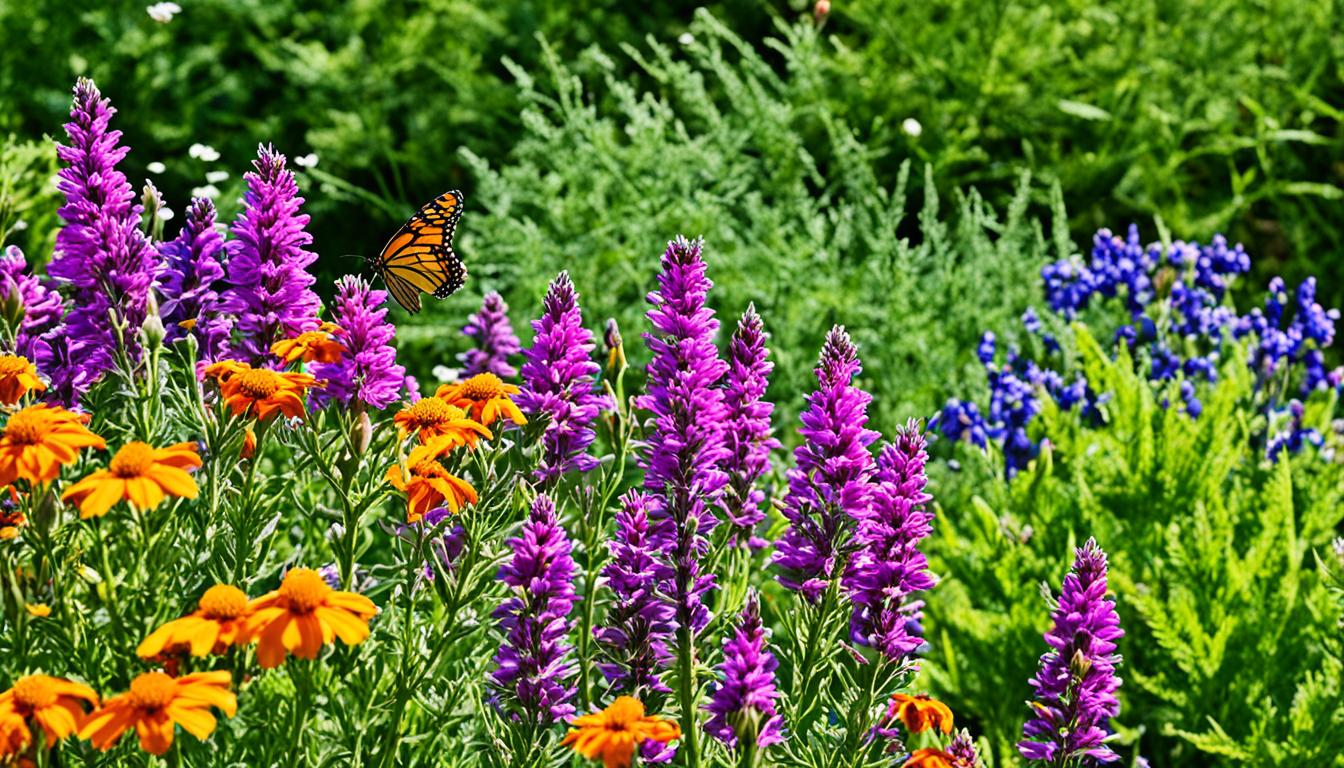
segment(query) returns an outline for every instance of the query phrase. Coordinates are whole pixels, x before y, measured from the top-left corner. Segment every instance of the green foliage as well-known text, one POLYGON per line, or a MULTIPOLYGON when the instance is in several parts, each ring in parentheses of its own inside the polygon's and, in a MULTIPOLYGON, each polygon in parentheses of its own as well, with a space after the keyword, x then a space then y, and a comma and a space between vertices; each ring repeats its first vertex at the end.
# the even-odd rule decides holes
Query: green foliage
POLYGON ((973 716, 989 734, 999 764, 1013 764, 1035 659, 1029 648, 1045 649, 1040 637, 1049 614, 1036 595, 1038 584, 1059 584, 1071 547, 1094 535, 1112 558, 1112 583, 1126 636, 1123 641, 1121 741, 1157 766, 1240 763, 1259 765, 1344 764, 1337 659, 1327 652, 1339 626, 1311 552, 1326 547, 1341 521, 1341 467, 1310 450, 1270 465, 1255 438, 1263 419, 1248 411, 1253 381, 1241 354, 1227 359, 1197 421, 1159 402, 1177 399, 1175 384, 1159 392, 1137 375, 1124 347, 1112 362, 1081 324, 1073 330, 1084 369, 1095 390, 1113 393, 1102 426, 1083 425, 1075 412, 1060 412, 1047 402, 1039 430, 1051 440, 1037 462, 1009 485, 997 480, 988 462, 969 459, 966 475, 947 477, 942 484, 943 513, 932 545, 935 570, 947 576, 930 600, 929 625, 934 628, 931 678, 956 711, 973 716))
POLYGON ((0 142, 0 244, 14 244, 43 259, 51 253, 59 220, 56 214, 60 199, 55 183, 57 164, 55 146, 45 141, 23 141, 9 135, 0 142))
POLYGON ((834 3, 835 56, 827 59, 833 99, 846 105, 875 145, 888 147, 887 171, 901 156, 928 159, 942 182, 977 185, 994 200, 1009 194, 1020 162, 1043 178, 1060 183, 1071 206, 1075 236, 1083 238, 1099 227, 1156 218, 1174 231, 1199 235, 1222 231, 1268 258, 1259 264, 1262 278, 1282 271, 1295 281, 1313 272, 1322 278, 1337 305, 1344 275, 1333 263, 1325 276, 1309 254, 1338 251, 1344 241, 1335 223, 1344 215, 1344 132, 1344 32, 1335 0, 1267 0, 1253 4, 1231 0, 1105 0, 906 2, 902 0, 858 0, 834 3), (923 125, 917 138, 899 130, 907 117, 923 125))
MULTIPOLYGON (((690 26, 696 42, 677 51, 650 37, 644 49, 626 48, 654 84, 642 92, 622 79, 622 68, 598 51, 587 51, 580 67, 602 73, 588 82, 546 50, 546 77, 535 79, 518 69, 525 129, 504 165, 466 153, 479 184, 459 242, 474 272, 470 294, 435 304, 425 312, 429 325, 418 319, 399 323, 402 342, 417 350, 414 358, 442 358, 444 349, 461 349, 460 320, 491 287, 504 291, 518 321, 536 314, 546 277, 567 268, 584 296, 585 313, 594 324, 611 315, 626 328, 639 328, 663 244, 677 233, 705 236, 716 289, 710 298, 727 324, 752 301, 766 320, 777 368, 771 389, 788 414, 800 407, 823 335, 834 322, 848 325, 861 348, 883 427, 893 427, 912 413, 930 413, 967 366, 975 339, 987 322, 1005 324, 1022 312, 1035 290, 1026 277, 1059 250, 1026 211, 1034 187, 1024 175, 1007 210, 998 213, 974 192, 956 195, 946 219, 928 176, 923 203, 907 203, 907 166, 890 187, 879 181, 871 149, 858 140, 816 76, 825 42, 810 25, 782 25, 767 49, 779 66, 706 12, 690 26), (918 226, 923 236, 913 243, 900 232, 918 226)), ((633 338, 627 345, 633 356, 643 347, 633 338)))

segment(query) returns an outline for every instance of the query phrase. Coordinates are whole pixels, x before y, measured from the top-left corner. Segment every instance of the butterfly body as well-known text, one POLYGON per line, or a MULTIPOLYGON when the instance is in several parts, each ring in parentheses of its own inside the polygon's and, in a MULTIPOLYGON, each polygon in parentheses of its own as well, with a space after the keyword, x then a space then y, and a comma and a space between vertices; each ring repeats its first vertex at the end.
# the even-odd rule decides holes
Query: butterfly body
POLYGON ((377 257, 370 259, 371 266, 381 277, 397 303, 413 314, 421 309, 420 293, 429 293, 438 298, 445 298, 463 286, 467 275, 464 263, 451 247, 456 226, 461 216, 463 199, 460 191, 454 190, 442 194, 420 208, 389 240, 377 257))

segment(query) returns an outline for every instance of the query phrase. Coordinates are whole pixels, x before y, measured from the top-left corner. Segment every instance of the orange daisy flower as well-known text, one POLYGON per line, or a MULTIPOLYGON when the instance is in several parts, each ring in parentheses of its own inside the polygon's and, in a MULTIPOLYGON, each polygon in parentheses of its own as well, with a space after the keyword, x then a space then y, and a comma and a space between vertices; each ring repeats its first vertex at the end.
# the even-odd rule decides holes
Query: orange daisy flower
POLYGON ((888 719, 899 718, 910 733, 918 733, 935 727, 945 733, 950 733, 953 727, 953 713, 946 705, 923 694, 914 696, 898 693, 892 695, 887 712, 888 719))
POLYGON ((112 749, 127 730, 135 728, 143 751, 162 756, 170 748, 174 738, 174 725, 178 724, 202 741, 208 738, 216 727, 216 720, 209 710, 214 706, 231 718, 237 711, 236 696, 230 691, 231 673, 225 670, 189 674, 178 679, 157 671, 143 673, 133 679, 127 692, 106 700, 102 706, 89 715, 79 730, 79 737, 91 740, 94 747, 100 750, 112 749))
POLYGON ((82 684, 61 678, 38 674, 19 678, 9 690, 0 693, 0 755, 17 753, 33 741, 29 723, 34 723, 43 730, 48 748, 74 733, 85 718, 84 703, 96 708, 99 698, 92 689, 82 684))
POLYGON ((954 756, 940 749, 934 748, 922 748, 912 753, 904 764, 902 768, 957 768, 958 762, 954 756))
POLYGON ((104 515, 119 501, 127 500, 143 511, 156 507, 168 496, 195 498, 198 494, 197 484, 186 470, 203 466, 194 443, 185 442, 158 449, 140 441, 133 441, 120 448, 110 461, 107 469, 95 471, 62 493, 62 499, 79 505, 81 519, 104 515))
POLYGON ((143 658, 153 658, 166 651, 172 652, 187 649, 194 656, 202 656, 208 653, 222 653, 229 645, 246 643, 248 639, 243 631, 250 609, 247 595, 235 586, 219 584, 207 589, 198 602, 198 610, 186 616, 166 623, 150 634, 137 648, 136 653, 143 658))
POLYGON ((12 484, 16 479, 24 479, 35 484, 50 482, 59 475, 60 467, 75 462, 80 449, 90 447, 105 448, 105 441, 85 427, 89 416, 74 413, 58 406, 36 404, 24 408, 11 415, 0 437, 0 486, 12 484))
POLYGON ((14 405, 30 391, 44 391, 47 385, 38 377, 34 363, 21 356, 6 354, 0 356, 0 403, 7 405, 14 405))
POLYGON ((283 662, 288 652, 305 659, 315 659, 322 647, 337 638, 348 645, 357 645, 369 636, 368 622, 377 612, 376 606, 367 597, 355 593, 333 590, 316 571, 306 568, 295 568, 286 573, 279 589, 252 601, 249 607, 251 614, 245 622, 244 633, 258 643, 257 657, 261 667, 267 669, 274 668, 283 662))
POLYGON ((681 738, 681 729, 676 722, 653 716, 646 716, 644 704, 634 697, 620 696, 604 710, 579 717, 572 721, 573 727, 561 742, 587 758, 603 760, 605 768, 629 768, 635 748, 644 741, 650 739, 664 743, 681 738))
POLYGON ((263 368, 253 368, 239 364, 223 367, 218 363, 207 369, 207 375, 211 375, 211 370, 219 367, 215 374, 219 379, 224 402, 229 406, 236 417, 246 413, 260 420, 265 420, 277 411, 291 418, 302 418, 305 411, 303 396, 307 389, 319 385, 316 379, 310 374, 295 372, 278 372, 263 368))
POLYGON ((494 373, 485 372, 473 376, 462 382, 441 386, 436 393, 437 397, 470 413, 475 420, 487 426, 502 418, 506 418, 518 425, 527 424, 526 419, 519 408, 512 402, 511 397, 520 393, 519 386, 505 383, 494 373))
POLYGON ((423 444, 435 438, 449 436, 455 438, 454 447, 461 445, 474 446, 480 437, 492 440, 493 434, 478 421, 472 420, 462 408, 449 404, 441 398, 436 396, 423 398, 414 404, 403 409, 393 417, 402 439, 415 433, 423 444))
POLYGON ((245 428, 244 440, 240 452, 240 459, 250 459, 254 457, 257 445, 257 440, 255 432, 250 428, 245 428))
POLYGON ((417 446, 407 459, 408 473, 400 463, 388 468, 385 478, 391 485, 407 494, 407 523, 417 522, 429 511, 445 504, 456 515, 465 505, 478 503, 478 493, 470 483, 451 474, 437 459, 445 449, 452 447, 450 437, 442 437, 426 445, 417 446))
POLYGON ((333 323, 323 323, 318 330, 301 333, 296 337, 275 342, 271 348, 271 353, 286 363, 292 363, 301 358, 306 362, 334 363, 338 361, 346 347, 333 336, 341 330, 333 323))

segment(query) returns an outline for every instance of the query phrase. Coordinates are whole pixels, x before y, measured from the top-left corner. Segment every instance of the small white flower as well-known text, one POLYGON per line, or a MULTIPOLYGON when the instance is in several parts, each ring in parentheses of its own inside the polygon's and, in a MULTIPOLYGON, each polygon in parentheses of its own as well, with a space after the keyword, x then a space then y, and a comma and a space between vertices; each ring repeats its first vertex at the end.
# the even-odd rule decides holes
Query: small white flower
POLYGON ((922 126, 919 121, 914 118, 906 118, 901 125, 902 132, 911 137, 918 138, 922 133, 922 126))
POLYGON ((310 154, 295 157, 294 162, 298 165, 305 168, 314 168, 318 163, 319 159, 317 154, 313 153, 308 153, 310 154))
POLYGON ((678 38, 679 43, 684 46, 689 46, 695 42, 695 38, 693 34, 689 32, 683 32, 678 38))
POLYGON ((219 152, 212 147, 194 142, 189 148, 188 153, 193 158, 199 159, 205 162, 213 162, 219 159, 219 152))
POLYGON ((21 219, 16 220, 12 226, 12 231, 17 232, 25 230, 29 227, 28 221, 21 219))
POLYGON ((150 174, 161 174, 165 172, 166 168, 165 164, 161 162, 155 161, 147 164, 146 169, 150 174))
POLYGON ((211 184, 217 184, 227 180, 230 176, 229 172, 220 170, 208 172, 205 177, 207 182, 211 184))
POLYGON ((457 381, 459 370, 442 365, 435 365, 431 372, 435 380, 440 381, 457 381))
POLYGON ((161 207, 158 212, 158 218, 164 222, 171 220, 175 215, 173 209, 166 207, 161 207))
POLYGON ((181 8, 176 2, 159 2, 147 7, 147 13, 154 21, 165 24, 171 21, 175 15, 181 12, 181 8))
POLYGON ((206 184, 208 185, 195 187, 191 191, 192 198, 206 198, 213 199, 217 197, 221 194, 220 190, 212 184, 206 184))

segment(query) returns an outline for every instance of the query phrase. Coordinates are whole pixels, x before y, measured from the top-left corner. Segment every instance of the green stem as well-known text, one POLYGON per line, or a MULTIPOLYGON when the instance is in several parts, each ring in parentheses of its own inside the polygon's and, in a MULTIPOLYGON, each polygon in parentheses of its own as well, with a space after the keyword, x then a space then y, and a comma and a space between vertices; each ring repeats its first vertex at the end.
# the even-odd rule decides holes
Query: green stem
POLYGON ((700 761, 698 738, 699 734, 696 724, 696 687, 694 679, 694 639, 689 627, 682 626, 677 630, 678 684, 683 744, 682 752, 686 755, 686 767, 691 768, 698 768, 700 761))

